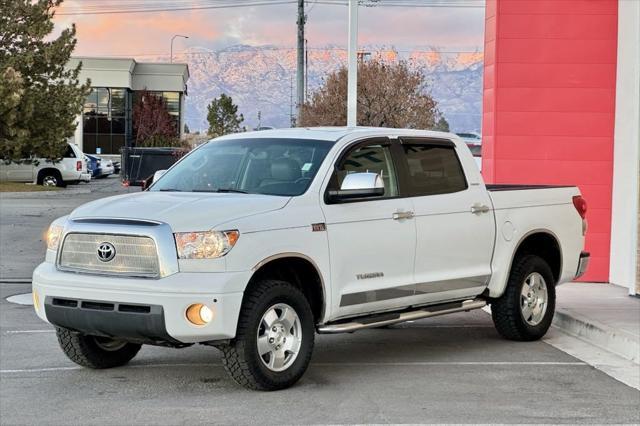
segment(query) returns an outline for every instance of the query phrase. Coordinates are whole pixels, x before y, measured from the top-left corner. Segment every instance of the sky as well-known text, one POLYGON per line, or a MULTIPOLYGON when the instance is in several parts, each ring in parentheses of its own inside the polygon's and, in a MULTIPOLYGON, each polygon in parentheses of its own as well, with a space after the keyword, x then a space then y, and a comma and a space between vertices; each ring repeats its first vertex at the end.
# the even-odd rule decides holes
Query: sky
MULTIPOLYGON (((294 47, 296 43, 296 3, 222 9, 143 13, 55 16, 56 31, 76 23, 78 44, 74 56, 113 56, 134 57, 142 60, 147 56, 169 55, 171 37, 175 34, 186 34, 190 39, 177 38, 174 43, 174 53, 193 47, 217 50, 240 44, 257 46, 266 45, 294 47)), ((477 7, 359 7, 359 45, 380 46, 399 49, 435 47, 443 51, 483 51, 484 12, 483 0, 464 0, 477 7)), ((306 5, 307 18, 306 35, 309 47, 323 47, 328 45, 347 46, 347 6, 323 4, 311 1, 306 5)), ((59 9, 58 13, 70 13, 92 4, 106 5, 136 0, 66 0, 59 9)), ((438 0, 444 2, 461 0, 438 0)))

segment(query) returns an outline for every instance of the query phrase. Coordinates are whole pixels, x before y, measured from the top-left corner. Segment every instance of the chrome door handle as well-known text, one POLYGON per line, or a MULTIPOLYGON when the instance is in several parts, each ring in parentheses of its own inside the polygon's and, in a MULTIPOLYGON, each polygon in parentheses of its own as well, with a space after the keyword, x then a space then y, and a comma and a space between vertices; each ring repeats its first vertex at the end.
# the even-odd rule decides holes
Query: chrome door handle
POLYGON ((490 208, 487 206, 486 205, 474 204, 475 205, 471 206, 471 213, 475 214, 479 214, 486 213, 490 211, 490 208))
POLYGON ((414 212, 410 211, 405 211, 407 212, 394 212, 392 216, 393 220, 410 219, 414 217, 414 212))

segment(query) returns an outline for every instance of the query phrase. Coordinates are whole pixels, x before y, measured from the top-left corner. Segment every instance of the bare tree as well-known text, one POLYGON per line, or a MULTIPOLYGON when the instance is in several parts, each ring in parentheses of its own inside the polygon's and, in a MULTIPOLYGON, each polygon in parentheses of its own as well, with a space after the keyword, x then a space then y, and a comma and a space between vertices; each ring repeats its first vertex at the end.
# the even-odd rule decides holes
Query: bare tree
POLYGON ((173 117, 169 114, 166 104, 163 98, 145 90, 137 94, 138 98, 133 109, 133 127, 136 146, 180 146, 177 128, 177 124, 173 117))
MULTIPOLYGON (((427 93, 427 85, 423 74, 417 70, 412 70, 406 61, 388 63, 378 57, 360 63, 358 67, 358 101, 357 124, 363 126, 432 129, 442 126, 444 118, 438 109, 436 101, 427 93)), ((322 87, 312 94, 310 102, 303 106, 299 126, 346 126, 347 68, 343 67, 327 77, 322 87)))

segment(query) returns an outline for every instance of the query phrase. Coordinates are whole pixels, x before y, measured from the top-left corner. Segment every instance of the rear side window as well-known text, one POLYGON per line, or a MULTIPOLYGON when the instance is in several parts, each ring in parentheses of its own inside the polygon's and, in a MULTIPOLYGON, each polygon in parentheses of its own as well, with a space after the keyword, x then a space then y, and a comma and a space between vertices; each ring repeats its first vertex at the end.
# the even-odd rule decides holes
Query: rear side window
POLYGON ((402 144, 406 156, 408 171, 408 188, 411 195, 432 195, 458 192, 467 189, 467 185, 463 170, 454 147, 431 144, 412 144, 402 144))
POLYGON ((68 144, 65 152, 63 156, 63 158, 76 158, 76 157, 75 153, 70 145, 69 146, 68 144))

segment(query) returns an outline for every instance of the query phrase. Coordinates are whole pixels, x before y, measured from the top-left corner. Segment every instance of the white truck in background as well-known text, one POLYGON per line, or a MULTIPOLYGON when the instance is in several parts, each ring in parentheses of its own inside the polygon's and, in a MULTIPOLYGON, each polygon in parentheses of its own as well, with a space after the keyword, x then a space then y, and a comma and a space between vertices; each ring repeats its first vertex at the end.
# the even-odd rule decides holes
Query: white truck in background
POLYGON ((68 143, 64 154, 60 161, 54 162, 44 159, 35 159, 28 162, 20 163, 13 162, 8 164, 0 161, 0 182, 17 182, 32 183, 45 186, 56 186, 60 187, 81 182, 90 182, 92 176, 88 171, 86 162, 83 154, 79 147, 74 144, 68 143))
POLYGON ((340 333, 490 306, 497 331, 507 339, 525 341, 542 338, 551 324, 555 305, 555 286, 584 274, 589 258, 584 246, 586 204, 576 187, 485 185, 466 145, 454 134, 414 130, 371 128, 311 128, 261 131, 224 136, 199 147, 179 161, 144 192, 101 199, 84 205, 51 224, 45 261, 33 272, 34 307, 38 315, 55 326, 61 348, 73 362, 93 369, 125 365, 144 344, 182 347, 197 343, 214 346, 223 351, 223 365, 236 382, 253 389, 272 390, 291 386, 303 375, 310 361, 315 333, 340 333))

